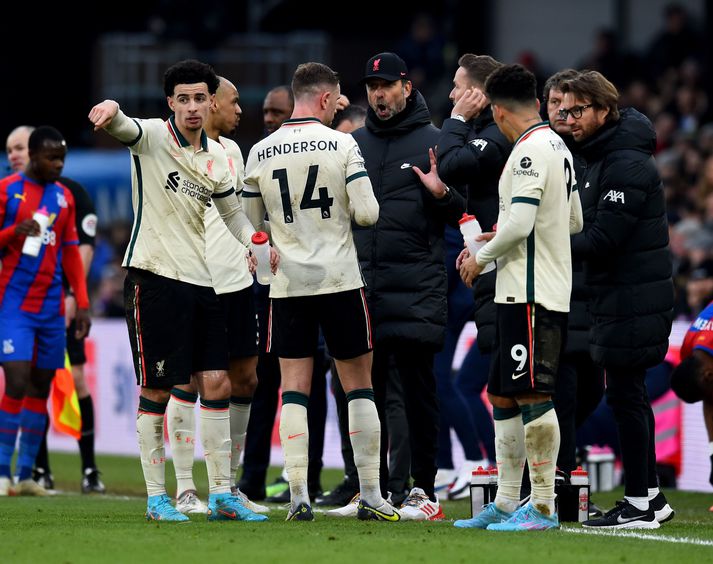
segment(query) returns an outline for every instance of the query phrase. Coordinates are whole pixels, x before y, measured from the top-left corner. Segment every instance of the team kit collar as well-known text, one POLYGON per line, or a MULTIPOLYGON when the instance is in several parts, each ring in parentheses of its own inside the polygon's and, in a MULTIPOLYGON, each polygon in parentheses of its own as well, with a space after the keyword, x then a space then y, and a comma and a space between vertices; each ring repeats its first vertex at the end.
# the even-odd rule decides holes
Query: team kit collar
MULTIPOLYGON (((192 145, 190 144, 182 134, 175 123, 175 115, 171 115, 167 123, 169 130, 174 138, 174 139, 179 146, 184 148, 192 145)), ((200 143, 203 151, 208 151, 208 146, 207 135, 204 129, 202 129, 200 143)))
POLYGON ((550 127, 549 122, 545 121, 542 121, 527 128, 515 142, 513 148, 526 139, 534 132, 543 129, 549 129, 550 127))
POLYGON ((316 123, 321 124, 321 121, 315 117, 305 117, 301 118, 293 118, 287 119, 284 123, 283 121, 283 126, 308 125, 306 124, 316 123))

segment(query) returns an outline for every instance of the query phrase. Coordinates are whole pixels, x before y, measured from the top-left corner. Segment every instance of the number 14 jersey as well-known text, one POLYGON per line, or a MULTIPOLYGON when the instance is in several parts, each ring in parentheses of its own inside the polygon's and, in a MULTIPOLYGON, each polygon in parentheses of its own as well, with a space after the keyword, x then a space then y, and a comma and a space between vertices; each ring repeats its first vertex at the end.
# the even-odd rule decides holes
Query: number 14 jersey
POLYGON ((377 206, 357 142, 350 135, 335 131, 323 125, 315 118, 288 119, 280 129, 253 146, 247 158, 243 197, 246 212, 258 231, 262 229, 262 220, 267 212, 272 242, 280 255, 280 265, 271 286, 270 297, 279 298, 336 293, 364 287, 352 235, 351 211, 358 217, 364 208, 377 206))

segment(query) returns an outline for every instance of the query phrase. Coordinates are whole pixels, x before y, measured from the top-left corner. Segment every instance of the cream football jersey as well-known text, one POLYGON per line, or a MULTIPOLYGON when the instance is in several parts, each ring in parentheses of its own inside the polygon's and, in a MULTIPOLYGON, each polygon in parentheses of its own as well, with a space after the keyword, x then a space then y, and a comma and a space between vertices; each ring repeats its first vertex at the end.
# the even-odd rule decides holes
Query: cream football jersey
MULTIPOLYGON (((253 279, 248 269, 246 257, 248 249, 233 237, 214 206, 206 209, 205 215, 206 229, 206 259, 216 293, 221 294, 243 290, 252 284, 253 279)), ((241 198, 242 180, 244 176, 244 163, 241 151, 237 144, 232 140, 221 136, 218 141, 225 149, 228 159, 228 164, 236 193, 236 197, 241 198)))
MULTIPOLYGON (((158 119, 134 120, 139 129, 137 138, 127 142, 132 156, 132 196, 134 211, 134 222, 129 245, 122 266, 143 269, 165 277, 203 286, 212 286, 212 280, 205 258, 205 209, 215 206, 216 198, 234 197, 234 185, 225 151, 222 146, 202 133, 200 149, 195 150, 180 132, 172 115, 168 121, 158 119)), ((243 240, 248 241, 252 228, 245 218, 239 220, 243 240)), ((127 117, 120 112, 111 124, 114 129, 125 129, 127 117)))
MULTIPOLYGON (((498 226, 506 226, 513 204, 533 205, 537 207, 533 231, 523 241, 503 255, 497 257, 496 303, 537 303, 552 311, 569 312, 572 276, 570 233, 570 216, 578 217, 581 226, 581 206, 575 180, 572 155, 561 138, 544 122, 527 129, 516 142, 500 177, 499 186, 500 211, 498 217, 498 226)), ((495 239, 480 251, 486 253, 495 246, 495 239)))
POLYGON ((243 198, 248 216, 258 229, 266 211, 269 219, 272 243, 280 255, 280 264, 271 286, 270 296, 276 298, 315 295, 341 292, 363 287, 363 283, 352 235, 351 218, 352 211, 356 221, 375 222, 378 216, 378 208, 359 148, 352 136, 328 128, 315 118, 288 119, 280 129, 258 143, 251 149, 247 161, 243 198))

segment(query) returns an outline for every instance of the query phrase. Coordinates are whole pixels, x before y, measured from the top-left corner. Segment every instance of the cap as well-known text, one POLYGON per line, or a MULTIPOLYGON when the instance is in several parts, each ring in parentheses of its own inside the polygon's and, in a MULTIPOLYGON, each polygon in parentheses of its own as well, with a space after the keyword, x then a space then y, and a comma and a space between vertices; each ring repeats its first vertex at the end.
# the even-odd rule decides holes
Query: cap
POLYGON ((266 244, 269 240, 267 233, 261 231, 253 234, 251 238, 252 243, 256 245, 266 244))
POLYGON ((408 70, 406 64, 402 58, 392 52, 384 52, 371 57, 366 64, 365 75, 362 81, 365 81, 370 78, 380 78, 389 81, 394 81, 402 79, 407 79, 408 70))

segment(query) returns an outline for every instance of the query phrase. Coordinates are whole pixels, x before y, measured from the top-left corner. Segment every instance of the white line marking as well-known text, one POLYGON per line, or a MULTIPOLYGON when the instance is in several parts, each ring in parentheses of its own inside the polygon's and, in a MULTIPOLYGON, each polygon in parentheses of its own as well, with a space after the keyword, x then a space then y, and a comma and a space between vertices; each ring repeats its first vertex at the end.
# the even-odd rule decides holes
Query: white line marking
POLYGON ((565 532, 585 535, 613 537, 633 538, 641 540, 649 540, 679 544, 685 544, 705 546, 713 546, 713 541, 687 537, 675 537, 651 534, 639 533, 628 531, 612 531, 569 528, 560 529, 565 532))

